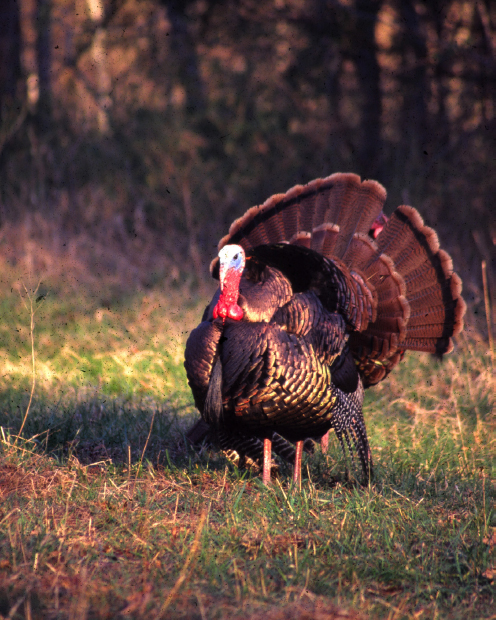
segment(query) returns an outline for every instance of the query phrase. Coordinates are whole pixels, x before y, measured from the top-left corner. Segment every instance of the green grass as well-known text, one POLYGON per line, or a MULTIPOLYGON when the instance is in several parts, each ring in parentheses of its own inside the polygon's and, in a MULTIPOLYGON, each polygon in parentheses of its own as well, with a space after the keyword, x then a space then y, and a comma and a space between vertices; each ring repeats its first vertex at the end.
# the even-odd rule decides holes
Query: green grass
POLYGON ((375 462, 375 479, 367 489, 343 480, 345 463, 334 440, 328 455, 318 452, 305 460, 301 493, 292 488, 289 468, 283 468, 271 488, 264 488, 258 476, 235 469, 216 451, 193 451, 183 434, 196 415, 182 365, 184 339, 201 314, 203 301, 182 291, 152 290, 109 305, 94 295, 49 294, 35 306, 36 390, 21 438, 16 437, 27 407, 32 382, 29 316, 16 290, 7 287, 0 306, 0 615, 11 618, 310 618, 467 619, 494 618, 496 518, 494 511, 494 387, 490 358, 485 346, 462 337, 455 352, 440 364, 423 355, 408 355, 387 380, 366 393, 365 415, 375 462))

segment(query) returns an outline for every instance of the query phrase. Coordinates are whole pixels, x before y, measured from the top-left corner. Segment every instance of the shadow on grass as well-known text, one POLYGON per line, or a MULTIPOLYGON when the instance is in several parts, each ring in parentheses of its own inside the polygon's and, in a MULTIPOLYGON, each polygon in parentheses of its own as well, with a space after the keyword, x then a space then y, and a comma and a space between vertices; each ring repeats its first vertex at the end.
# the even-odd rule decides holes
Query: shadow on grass
MULTIPOLYGON (((260 472, 255 468, 250 470, 238 469, 227 456, 206 438, 203 444, 193 447, 186 437, 187 432, 198 418, 198 413, 182 394, 172 394, 168 400, 158 403, 150 399, 111 398, 113 397, 81 392, 70 399, 66 397, 56 402, 42 395, 33 402, 22 432, 22 441, 28 442, 34 452, 52 457, 63 463, 74 457, 84 466, 97 463, 128 467, 143 463, 173 471, 177 469, 223 471, 227 466, 234 478, 257 477, 260 472)), ((330 446, 328 455, 322 455, 317 443, 314 454, 305 456, 303 477, 313 481, 320 489, 331 489, 340 484, 348 488, 361 487, 360 465, 345 459, 336 439, 330 446)), ((14 441, 22 425, 28 397, 25 391, 11 389, 0 392, 0 429, 10 436, 10 443, 14 441)), ((292 475, 292 466, 273 454, 273 477, 288 483, 292 475)))
MULTIPOLYGON (((155 464, 170 461, 177 466, 187 461, 192 452, 184 434, 197 417, 192 406, 180 395, 172 394, 169 399, 158 403, 148 399, 124 399, 94 394, 76 393, 72 399, 65 397, 56 402, 42 395, 33 402, 22 433, 24 440, 29 439, 38 451, 63 459, 70 455, 76 456, 83 464, 109 460, 116 463, 133 463, 145 459, 155 464)), ((27 398, 25 392, 9 389, 0 393, 0 427, 13 436, 19 432, 26 408, 27 398)))

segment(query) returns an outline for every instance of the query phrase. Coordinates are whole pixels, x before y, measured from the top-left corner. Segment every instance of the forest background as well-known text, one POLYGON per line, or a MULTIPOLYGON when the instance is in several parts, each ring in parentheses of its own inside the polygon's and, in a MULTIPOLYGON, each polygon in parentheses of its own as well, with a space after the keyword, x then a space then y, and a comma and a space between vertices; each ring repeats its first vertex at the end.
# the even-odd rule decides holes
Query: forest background
POLYGON ((263 3, 251 0, 4 0, 0 7, 0 261, 57 279, 75 276, 78 282, 118 294, 162 283, 164 287, 205 281, 218 239, 245 209, 293 186, 342 170, 379 180, 389 190, 386 213, 401 203, 412 203, 440 236, 464 281, 465 296, 479 332, 486 333, 481 261, 488 265, 489 290, 494 290, 492 261, 496 231, 493 202, 496 194, 496 5, 486 0, 275 0, 263 3))

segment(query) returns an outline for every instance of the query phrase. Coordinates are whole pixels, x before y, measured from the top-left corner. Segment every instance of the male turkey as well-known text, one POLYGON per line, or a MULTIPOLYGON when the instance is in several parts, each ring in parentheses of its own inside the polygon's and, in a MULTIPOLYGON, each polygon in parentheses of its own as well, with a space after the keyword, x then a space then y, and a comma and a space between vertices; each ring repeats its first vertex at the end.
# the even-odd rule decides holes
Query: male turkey
POLYGON ((451 337, 461 332, 465 309, 460 278, 454 273, 449 255, 439 248, 437 235, 411 206, 399 206, 388 220, 381 214, 387 191, 376 181, 361 181, 357 175, 338 173, 271 197, 263 205, 252 208, 232 224, 228 235, 219 242, 219 257, 211 262, 212 277, 220 279, 220 286, 206 310, 199 326, 190 333, 185 352, 185 368, 195 401, 204 421, 214 428, 222 446, 249 453, 248 443, 256 450, 263 440, 263 482, 270 482, 271 443, 275 433, 296 444, 294 480, 300 482, 303 439, 325 437, 332 427, 342 445, 357 451, 366 480, 371 474, 372 461, 362 411, 364 389, 384 379, 408 349, 430 352, 439 357, 453 349, 451 337))

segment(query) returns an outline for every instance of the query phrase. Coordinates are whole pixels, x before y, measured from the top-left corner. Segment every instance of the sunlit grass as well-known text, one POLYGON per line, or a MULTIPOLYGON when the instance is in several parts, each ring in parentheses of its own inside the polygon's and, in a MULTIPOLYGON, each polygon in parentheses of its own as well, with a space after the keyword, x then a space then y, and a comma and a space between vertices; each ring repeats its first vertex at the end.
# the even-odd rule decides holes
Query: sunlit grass
POLYGON ((290 471, 285 467, 270 489, 264 488, 259 478, 233 468, 215 451, 194 452, 183 435, 196 415, 182 364, 185 336, 201 316, 203 301, 182 291, 166 292, 157 288, 106 306, 98 296, 69 297, 49 292, 38 304, 35 329, 37 389, 22 437, 16 440, 29 397, 31 381, 29 318, 16 290, 6 290, 1 302, 0 411, 0 614, 11 617, 76 618, 304 618, 473 619, 493 617, 496 525, 494 509, 494 384, 490 358, 486 347, 461 337, 456 351, 441 364, 423 355, 409 354, 387 380, 366 393, 365 415, 375 463, 375 479, 367 489, 342 481, 345 463, 335 440, 328 455, 316 454, 305 459, 302 492, 292 489, 290 471))
MULTIPOLYGON (((85 386, 97 386, 105 394, 119 395, 128 394, 147 394, 159 398, 183 386, 185 376, 182 367, 184 334, 195 322, 190 308, 179 307, 179 295, 171 297, 154 292, 121 302, 114 307, 102 307, 82 298, 69 302, 48 296, 38 302, 42 306, 37 310, 35 331, 36 343, 37 377, 40 387, 51 392, 85 386)), ((13 293, 1 302, 0 310, 2 321, 0 327, 0 368, 4 379, 14 388, 21 389, 31 381, 31 353, 29 339, 29 317, 25 311, 18 296, 13 293)))

